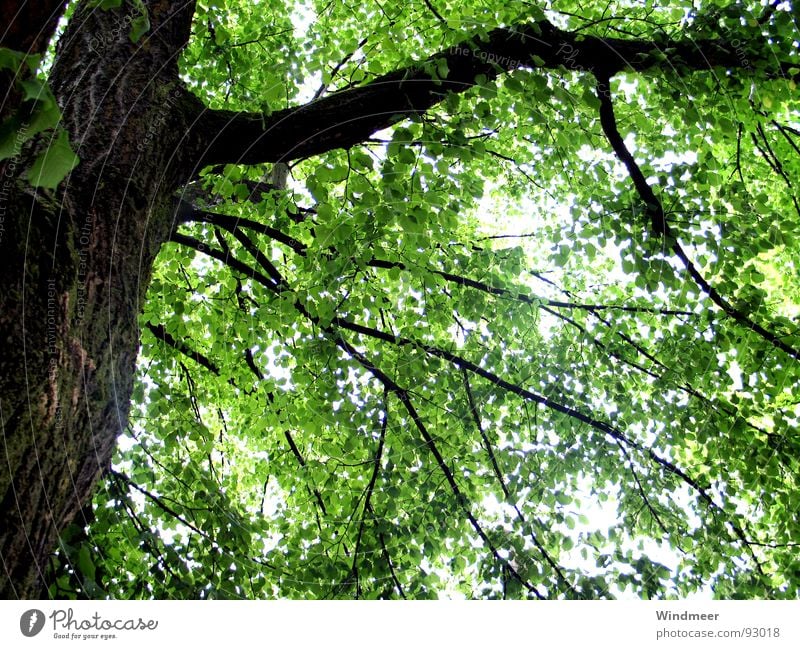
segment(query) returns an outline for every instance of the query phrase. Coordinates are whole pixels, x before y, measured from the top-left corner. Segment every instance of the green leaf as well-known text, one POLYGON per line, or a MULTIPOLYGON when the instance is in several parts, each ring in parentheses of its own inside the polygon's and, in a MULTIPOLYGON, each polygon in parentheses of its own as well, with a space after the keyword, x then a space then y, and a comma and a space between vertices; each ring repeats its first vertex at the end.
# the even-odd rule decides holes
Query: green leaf
POLYGON ((151 27, 149 19, 149 16, 146 12, 133 18, 130 24, 129 39, 130 37, 131 42, 136 43, 149 31, 151 27))
POLYGON ((82 575, 94 581, 96 578, 96 568, 88 546, 82 545, 78 553, 77 566, 82 575))
POLYGON ((26 64, 27 60, 26 55, 22 52, 15 51, 5 47, 0 47, 0 69, 5 69, 10 71, 14 78, 21 74, 22 66, 26 64))
POLYGON ((51 140, 49 146, 34 162, 27 174, 28 179, 35 186, 54 190, 58 185, 79 163, 79 158, 71 148, 66 130, 60 128, 56 131, 55 138, 51 140))

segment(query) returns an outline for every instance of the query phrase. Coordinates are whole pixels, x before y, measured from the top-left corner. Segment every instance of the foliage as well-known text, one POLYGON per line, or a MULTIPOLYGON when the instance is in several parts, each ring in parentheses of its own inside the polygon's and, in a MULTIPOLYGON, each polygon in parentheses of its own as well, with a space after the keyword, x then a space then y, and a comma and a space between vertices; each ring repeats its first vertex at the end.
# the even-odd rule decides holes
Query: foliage
POLYGON ((796 598, 800 593, 799 363, 800 120, 794 67, 776 78, 760 63, 771 58, 798 64, 798 13, 789 3, 639 2, 414 2, 397 4, 200 1, 182 69, 190 86, 211 107, 271 113, 376 77, 498 27, 541 19, 586 36, 665 42, 663 66, 615 75, 608 84, 579 68, 542 69, 524 66, 478 85, 353 147, 294 162, 286 189, 269 184, 272 165, 208 167, 183 196, 187 209, 172 241, 162 251, 140 321, 143 337, 132 422, 87 524, 66 533, 51 576, 51 594, 60 596, 197 598, 682 597, 698 591, 718 597, 796 598), (669 42, 721 40, 743 60, 740 69, 690 69, 670 60, 669 42))
POLYGON ((24 144, 42 132, 48 132, 47 145, 37 156, 28 170, 27 177, 32 186, 54 189, 77 164, 79 160, 70 146, 67 133, 59 124, 61 112, 54 97, 45 80, 35 75, 41 61, 38 55, 28 55, 6 48, 0 48, 0 71, 8 71, 14 81, 13 90, 20 93, 23 100, 17 111, 0 124, 0 160, 13 159, 18 155, 24 144))

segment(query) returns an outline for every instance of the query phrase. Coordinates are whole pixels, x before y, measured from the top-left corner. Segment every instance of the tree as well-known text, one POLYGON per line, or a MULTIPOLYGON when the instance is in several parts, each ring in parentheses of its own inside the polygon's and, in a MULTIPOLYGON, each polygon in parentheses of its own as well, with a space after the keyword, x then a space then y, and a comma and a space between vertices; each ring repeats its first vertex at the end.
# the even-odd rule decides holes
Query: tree
POLYGON ((33 10, 20 2, 3 5, 0 224, 0 418, 3 434, 0 522, 0 594, 6 597, 434 597, 443 592, 474 597, 666 597, 707 589, 720 597, 797 597, 800 592, 798 381, 800 290, 795 259, 800 228, 800 120, 798 116, 798 13, 791 2, 672 2, 653 8, 638 2, 446 3, 435 0, 390 5, 101 0, 50 1, 33 10))

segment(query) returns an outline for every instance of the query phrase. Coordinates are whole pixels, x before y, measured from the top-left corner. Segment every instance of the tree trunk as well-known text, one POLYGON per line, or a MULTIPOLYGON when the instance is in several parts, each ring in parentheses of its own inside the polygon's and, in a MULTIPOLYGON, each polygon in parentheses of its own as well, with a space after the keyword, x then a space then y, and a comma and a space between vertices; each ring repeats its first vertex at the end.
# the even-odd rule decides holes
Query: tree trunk
POLYGON ((0 597, 25 598, 41 595, 42 577, 59 530, 76 517, 109 463, 116 438, 126 424, 139 339, 137 320, 156 254, 171 230, 173 194, 191 172, 192 151, 181 139, 190 131, 184 116, 196 113, 197 103, 178 79, 176 58, 188 38, 193 6, 174 10, 169 2, 148 4, 152 29, 135 45, 129 38, 131 14, 78 7, 62 39, 51 81, 80 164, 54 193, 32 188, 23 173, 32 151, 24 152, 18 160, 7 160, 0 171, 4 228, 0 229, 0 336, 4 349, 0 357, 0 424, 2 428, 0 487, 0 597))

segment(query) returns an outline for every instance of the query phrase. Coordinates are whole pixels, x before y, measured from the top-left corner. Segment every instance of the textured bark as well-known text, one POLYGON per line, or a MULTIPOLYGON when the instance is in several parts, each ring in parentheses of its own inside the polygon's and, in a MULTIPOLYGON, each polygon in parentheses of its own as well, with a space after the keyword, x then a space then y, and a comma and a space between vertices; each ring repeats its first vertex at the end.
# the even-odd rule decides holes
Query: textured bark
POLYGON ((172 194, 188 177, 192 151, 181 138, 189 130, 183 116, 197 111, 196 102, 178 80, 176 57, 188 37, 192 6, 162 2, 149 5, 152 34, 135 45, 129 39, 130 16, 121 11, 102 11, 79 7, 62 39, 50 84, 63 110, 64 124, 82 161, 56 193, 31 188, 20 176, 26 167, 26 154, 3 165, 4 228, 0 242, 0 416, 3 438, 0 460, 0 596, 25 598, 39 595, 46 564, 60 530, 73 519, 90 497, 100 475, 108 468, 116 437, 126 424, 139 339, 137 319, 156 253, 171 231, 172 194))

